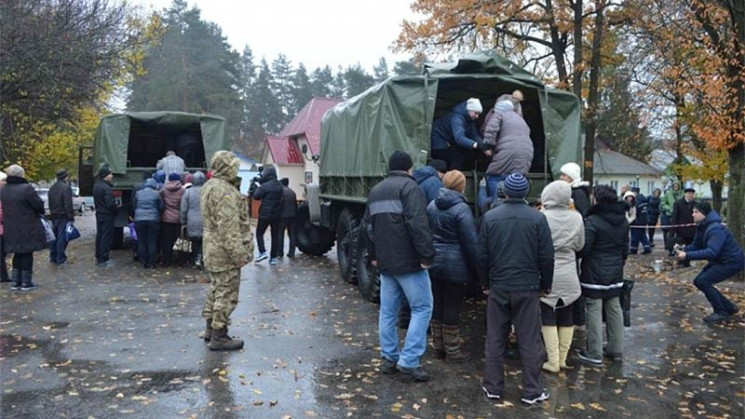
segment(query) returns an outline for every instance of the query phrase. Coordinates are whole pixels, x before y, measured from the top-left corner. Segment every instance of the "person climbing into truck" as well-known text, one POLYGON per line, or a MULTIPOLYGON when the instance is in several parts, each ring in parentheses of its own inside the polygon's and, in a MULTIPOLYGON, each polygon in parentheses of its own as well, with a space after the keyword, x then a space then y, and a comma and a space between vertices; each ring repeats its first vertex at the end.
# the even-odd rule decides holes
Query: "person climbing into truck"
MULTIPOLYGON (((499 96, 495 102, 495 104, 501 101, 506 100, 511 101, 514 107, 515 111, 519 116, 523 117, 521 102, 522 102, 524 98, 523 94, 520 90, 516 90, 511 94, 503 94, 499 96)), ((486 114, 483 122, 479 131, 482 137, 483 138, 486 127, 493 116, 495 109, 491 108, 486 114)))
POLYGON ((495 103, 493 116, 486 126, 484 137, 484 143, 492 152, 492 159, 486 171, 487 185, 487 195, 491 197, 495 195, 497 183, 505 180, 508 174, 519 173, 525 176, 529 172, 533 159, 534 149, 530 134, 530 128, 522 117, 515 112, 515 108, 511 100, 503 100, 495 103))
POLYGON ((469 98, 468 100, 457 105, 446 115, 434 121, 431 136, 431 158, 445 160, 449 169, 463 169, 465 154, 473 150, 479 150, 489 156, 491 155, 478 132, 476 122, 483 110, 480 100, 476 98, 469 98))
POLYGON ((162 159, 157 162, 156 169, 164 171, 167 178, 171 173, 175 173, 179 174, 179 175, 185 171, 185 165, 184 161, 181 157, 177 156, 175 152, 170 150, 166 152, 166 156, 162 159))

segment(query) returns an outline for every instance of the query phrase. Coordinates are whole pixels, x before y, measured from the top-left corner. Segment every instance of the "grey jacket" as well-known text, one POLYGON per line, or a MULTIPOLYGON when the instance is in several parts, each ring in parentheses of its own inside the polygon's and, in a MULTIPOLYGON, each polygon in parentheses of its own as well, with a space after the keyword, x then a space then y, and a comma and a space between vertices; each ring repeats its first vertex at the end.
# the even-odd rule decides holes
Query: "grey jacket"
POLYGON ((577 258, 576 253, 582 250, 585 242, 585 235, 583 219, 580 213, 570 208, 572 188, 568 183, 560 180, 553 182, 545 187, 541 196, 543 207, 542 211, 548 222, 551 233, 554 250, 554 272, 551 292, 548 296, 541 298, 541 302, 552 307, 557 307, 559 298, 563 304, 558 307, 570 305, 581 296, 581 290, 577 267, 577 258))
POLYGON ((156 170, 163 170, 165 173, 167 179, 171 173, 175 173, 182 174, 185 170, 185 162, 181 157, 175 156, 167 156, 157 162, 156 170))
POLYGON ((203 235, 203 219, 200 206, 201 202, 201 196, 202 188, 206 180, 205 175, 199 171, 193 174, 192 186, 186 190, 181 199, 180 212, 180 223, 187 226, 187 233, 189 238, 201 238, 203 235))
POLYGON ((141 222, 145 221, 156 222, 160 222, 161 214, 164 209, 164 204, 162 199, 157 190, 157 184, 154 179, 150 178, 145 181, 144 186, 135 193, 134 202, 134 215, 135 222, 141 222))
POLYGON ((493 153, 492 160, 487 169, 486 173, 492 175, 505 175, 513 173, 520 173, 524 175, 528 173, 532 163, 534 151, 533 145, 530 135, 530 129, 524 120, 513 110, 500 112, 496 111, 486 127, 484 137, 484 143, 492 149, 493 153))

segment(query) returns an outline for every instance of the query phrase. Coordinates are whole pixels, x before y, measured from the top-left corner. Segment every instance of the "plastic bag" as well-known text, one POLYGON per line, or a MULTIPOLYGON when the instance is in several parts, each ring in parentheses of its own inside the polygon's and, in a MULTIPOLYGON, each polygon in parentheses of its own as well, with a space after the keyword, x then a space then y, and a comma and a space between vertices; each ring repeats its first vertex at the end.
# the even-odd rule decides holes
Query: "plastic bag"
POLYGON ((138 241, 138 238, 136 230, 135 223, 134 222, 130 222, 128 225, 129 233, 130 236, 133 241, 138 241))
POLYGON ((81 237, 81 235, 77 228, 76 228, 72 222, 68 222, 66 226, 65 231, 66 241, 69 242, 76 239, 81 237))
POLYGON ((53 229, 52 224, 50 221, 43 217, 41 217, 41 222, 44 230, 45 236, 47 243, 50 243, 56 240, 53 229))
POLYGON ((187 238, 186 227, 183 227, 181 231, 181 235, 176 241, 173 246, 173 251, 187 253, 191 253, 191 241, 187 238))
POLYGON ((625 327, 630 327, 630 319, 631 297, 631 292, 634 286, 634 281, 630 280, 624 280, 623 285, 621 289, 621 294, 619 299, 622 310, 623 316, 623 322, 625 327))

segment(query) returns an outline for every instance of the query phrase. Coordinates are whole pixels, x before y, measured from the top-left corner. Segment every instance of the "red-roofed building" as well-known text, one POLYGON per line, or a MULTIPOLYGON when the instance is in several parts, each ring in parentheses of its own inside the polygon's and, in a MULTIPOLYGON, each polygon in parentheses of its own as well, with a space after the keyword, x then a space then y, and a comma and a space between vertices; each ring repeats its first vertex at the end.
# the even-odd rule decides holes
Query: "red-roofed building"
POLYGON ((341 99, 315 97, 303 107, 295 118, 287 124, 277 137, 271 136, 266 138, 267 145, 262 158, 262 164, 274 164, 277 168, 279 178, 286 177, 290 180, 290 188, 296 192, 299 199, 302 199, 302 189, 299 184, 318 182, 319 167, 317 162, 313 161, 312 156, 320 153, 321 120, 326 111, 342 101, 341 99))

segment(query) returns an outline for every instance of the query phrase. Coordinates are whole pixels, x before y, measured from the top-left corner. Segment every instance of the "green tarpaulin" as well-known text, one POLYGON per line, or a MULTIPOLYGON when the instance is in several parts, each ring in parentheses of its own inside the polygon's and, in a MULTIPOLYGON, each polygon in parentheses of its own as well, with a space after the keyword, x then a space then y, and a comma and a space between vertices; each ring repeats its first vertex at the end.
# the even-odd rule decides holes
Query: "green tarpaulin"
POLYGON ((426 64, 421 76, 395 77, 377 85, 329 110, 322 119, 320 175, 322 194, 364 197, 374 181, 386 175, 388 158, 394 150, 407 150, 412 156, 417 167, 426 164, 433 120, 446 113, 454 106, 470 97, 480 97, 486 111, 492 106, 498 95, 518 89, 525 94, 524 109, 533 109, 532 115, 526 115, 526 119, 535 118, 531 125, 534 143, 545 141, 545 147, 536 147, 536 151, 545 150, 545 171, 551 170, 554 175, 565 162, 581 162, 582 148, 580 133, 580 107, 578 99, 571 93, 546 87, 533 75, 506 59, 486 53, 468 55, 453 64, 426 64), (542 132, 536 132, 535 126, 542 127, 542 132))
POLYGON ((220 150, 230 150, 230 144, 226 135, 224 118, 218 116, 193 114, 178 112, 133 112, 129 113, 107 115, 102 118, 96 133, 94 147, 94 167, 97 169, 101 163, 106 162, 114 174, 126 174, 127 166, 130 135, 130 128, 132 121, 136 121, 159 127, 167 127, 174 129, 199 124, 207 165, 209 163, 214 153, 220 150))

